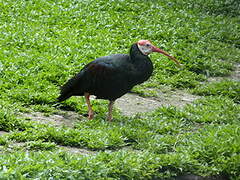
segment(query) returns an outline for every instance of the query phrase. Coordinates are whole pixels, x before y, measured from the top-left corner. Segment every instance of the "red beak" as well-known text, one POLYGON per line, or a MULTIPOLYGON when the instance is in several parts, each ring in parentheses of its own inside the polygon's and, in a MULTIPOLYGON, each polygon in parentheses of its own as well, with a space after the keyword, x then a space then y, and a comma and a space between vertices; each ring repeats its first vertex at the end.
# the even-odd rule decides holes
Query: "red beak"
POLYGON ((157 52, 162 54, 168 57, 172 60, 179 66, 181 66, 179 62, 172 56, 171 56, 166 52, 162 50, 161 49, 154 46, 152 46, 152 50, 153 52, 157 52))

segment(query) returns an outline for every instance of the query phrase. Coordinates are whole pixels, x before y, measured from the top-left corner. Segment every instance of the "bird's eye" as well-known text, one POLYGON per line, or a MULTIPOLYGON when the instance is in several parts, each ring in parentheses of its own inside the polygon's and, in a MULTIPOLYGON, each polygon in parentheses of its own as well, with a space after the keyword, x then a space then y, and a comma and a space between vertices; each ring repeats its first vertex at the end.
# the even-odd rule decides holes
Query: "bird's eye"
POLYGON ((150 44, 146 44, 147 47, 150 47, 150 44))

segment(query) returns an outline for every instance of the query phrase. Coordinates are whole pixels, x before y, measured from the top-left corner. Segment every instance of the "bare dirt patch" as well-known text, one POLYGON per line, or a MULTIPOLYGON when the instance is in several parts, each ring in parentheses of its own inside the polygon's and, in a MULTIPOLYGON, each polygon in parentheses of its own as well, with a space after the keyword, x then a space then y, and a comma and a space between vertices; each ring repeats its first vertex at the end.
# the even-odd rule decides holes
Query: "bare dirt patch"
POLYGON ((162 106, 173 106, 182 107, 187 104, 191 103, 195 100, 199 98, 200 98, 200 96, 196 96, 188 93, 185 91, 178 90, 176 91, 171 91, 166 93, 164 92, 158 91, 157 96, 155 97, 142 97, 136 94, 127 94, 117 100, 116 103, 115 107, 117 107, 123 114, 127 116, 131 116, 138 113, 150 112, 162 106))
MULTIPOLYGON (((81 148, 72 147, 68 146, 57 145, 56 148, 58 149, 56 150, 65 151, 69 153, 75 154, 88 155, 94 155, 98 153, 97 151, 92 151, 87 149, 81 148)), ((18 149, 19 150, 32 151, 30 150, 29 150, 27 146, 28 142, 12 142, 5 147, 0 145, 0 152, 3 151, 10 151, 18 149)))
POLYGON ((235 69, 230 76, 231 79, 233 80, 240 81, 240 64, 236 64, 238 65, 235 65, 235 69))
MULTIPOLYGON (((201 96, 192 95, 186 91, 181 90, 177 90, 173 91, 165 88, 166 89, 161 90, 155 89, 147 89, 150 90, 155 90, 155 97, 142 97, 137 94, 129 93, 116 100, 115 108, 119 109, 122 114, 126 116, 132 116, 138 113, 142 113, 154 111, 156 109, 162 106, 173 106, 182 107, 187 104, 191 103, 197 99, 201 96)), ((40 123, 48 124, 52 124, 56 126, 61 126, 63 125, 72 128, 77 121, 87 120, 85 119, 87 118, 75 112, 71 111, 58 111, 57 113, 50 115, 39 112, 23 113, 22 112, 21 116, 40 123)))
POLYGON ((67 146, 57 146, 62 150, 67 151, 67 152, 76 154, 89 155, 94 155, 98 153, 95 151, 93 151, 85 149, 73 147, 67 146))
POLYGON ((35 121, 40 123, 49 124, 53 124, 56 126, 61 126, 63 125, 69 127, 73 127, 76 122, 82 120, 86 118, 82 116, 75 112, 71 111, 60 111, 56 114, 51 115, 47 115, 43 113, 40 112, 24 113, 20 115, 33 121, 35 121))
POLYGON ((1 136, 8 133, 9 132, 4 131, 0 131, 0 136, 1 136))

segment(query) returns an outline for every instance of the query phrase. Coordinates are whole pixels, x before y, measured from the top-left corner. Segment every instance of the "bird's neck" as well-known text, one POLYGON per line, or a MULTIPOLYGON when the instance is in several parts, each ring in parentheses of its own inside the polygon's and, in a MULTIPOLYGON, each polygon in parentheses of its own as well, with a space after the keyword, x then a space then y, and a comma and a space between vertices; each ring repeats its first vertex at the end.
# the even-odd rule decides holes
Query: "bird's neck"
POLYGON ((130 49, 130 58, 133 63, 139 59, 146 58, 148 59, 148 56, 142 53, 139 49, 136 43, 132 45, 130 49))
POLYGON ((133 44, 130 49, 130 60, 133 65, 134 65, 136 72, 135 70, 135 75, 137 80, 136 84, 141 83, 146 80, 151 76, 153 70, 153 66, 151 61, 149 57, 146 55, 145 55, 138 49, 137 44, 133 44))
POLYGON ((149 57, 141 52, 138 48, 137 44, 133 44, 130 49, 130 59, 131 63, 133 63, 135 67, 139 69, 140 70, 144 70, 146 68, 147 70, 149 65, 152 66, 152 63, 149 57))

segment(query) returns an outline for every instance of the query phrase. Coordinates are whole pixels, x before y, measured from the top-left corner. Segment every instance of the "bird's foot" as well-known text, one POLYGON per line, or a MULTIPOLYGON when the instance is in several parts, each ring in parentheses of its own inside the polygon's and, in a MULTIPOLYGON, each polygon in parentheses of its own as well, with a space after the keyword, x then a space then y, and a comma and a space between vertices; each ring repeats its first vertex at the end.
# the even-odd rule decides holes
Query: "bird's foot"
POLYGON ((94 112, 93 111, 89 111, 88 114, 88 119, 91 120, 94 118, 94 112))
POLYGON ((107 119, 110 123, 112 120, 112 116, 108 116, 107 119))

